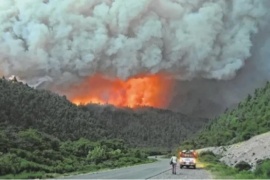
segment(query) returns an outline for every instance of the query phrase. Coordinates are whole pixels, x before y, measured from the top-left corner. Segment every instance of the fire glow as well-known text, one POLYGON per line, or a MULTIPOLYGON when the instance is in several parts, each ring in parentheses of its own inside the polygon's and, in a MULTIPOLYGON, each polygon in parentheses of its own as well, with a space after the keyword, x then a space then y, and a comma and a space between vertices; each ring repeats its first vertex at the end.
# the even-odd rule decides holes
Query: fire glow
POLYGON ((126 80, 116 79, 110 79, 104 76, 100 75, 95 75, 88 78, 81 83, 73 88, 74 90, 69 98, 73 103, 77 105, 92 104, 110 104, 119 107, 127 107, 134 108, 144 106, 149 106, 159 108, 166 108, 169 102, 173 84, 172 80, 165 75, 161 74, 157 74, 153 75, 142 75, 130 78, 126 80))

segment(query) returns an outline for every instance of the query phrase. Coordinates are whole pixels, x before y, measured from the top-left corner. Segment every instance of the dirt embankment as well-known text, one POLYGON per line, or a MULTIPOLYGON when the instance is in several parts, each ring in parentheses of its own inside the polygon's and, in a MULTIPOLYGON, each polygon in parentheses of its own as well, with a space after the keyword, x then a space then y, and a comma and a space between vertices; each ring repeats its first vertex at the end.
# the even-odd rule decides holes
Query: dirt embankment
POLYGON ((248 163, 252 166, 253 171, 256 167, 257 163, 258 163, 262 160, 266 159, 270 159, 270 132, 263 134, 254 137, 244 142, 239 143, 228 146, 212 147, 201 149, 197 151, 200 152, 207 151, 211 151, 215 154, 221 155, 222 157, 220 160, 229 166, 233 167, 238 163, 242 161, 244 161, 248 163))

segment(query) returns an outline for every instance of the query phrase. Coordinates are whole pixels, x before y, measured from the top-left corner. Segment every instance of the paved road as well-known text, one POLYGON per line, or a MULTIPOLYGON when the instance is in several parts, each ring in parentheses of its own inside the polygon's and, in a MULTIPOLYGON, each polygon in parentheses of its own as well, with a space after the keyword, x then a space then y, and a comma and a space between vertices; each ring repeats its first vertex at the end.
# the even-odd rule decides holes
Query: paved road
POLYGON ((208 172, 201 168, 195 169, 183 169, 177 168, 177 173, 176 175, 172 175, 171 171, 171 167, 169 164, 169 160, 167 159, 159 159, 159 161, 153 163, 141 165, 139 165, 106 171, 80 175, 65 177, 65 179, 211 179, 211 175, 208 172))
POLYGON ((174 175, 170 172, 172 171, 168 171, 151 178, 152 179, 213 179, 210 173, 203 169, 204 168, 190 169, 180 169, 178 166, 177 173, 178 174, 174 175))

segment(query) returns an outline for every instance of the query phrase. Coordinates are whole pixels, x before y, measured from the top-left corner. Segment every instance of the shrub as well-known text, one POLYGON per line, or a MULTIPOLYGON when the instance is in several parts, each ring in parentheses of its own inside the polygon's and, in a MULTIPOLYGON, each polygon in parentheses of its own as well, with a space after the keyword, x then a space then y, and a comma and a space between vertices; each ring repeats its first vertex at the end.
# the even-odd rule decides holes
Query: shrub
POLYGON ((252 167, 250 164, 244 161, 241 161, 235 165, 235 168, 240 171, 242 171, 246 170, 246 171, 251 169, 252 167))
POLYGON ((128 148, 121 140, 105 141, 101 141, 93 142, 82 138, 76 141, 69 141, 63 142, 49 135, 36 131, 38 130, 29 129, 29 130, 7 133, 11 136, 6 136, 5 132, 0 132, 0 141, 5 142, 5 138, 11 144, 7 151, 8 152, 1 152, 0 159, 0 178, 18 178, 22 179, 33 178, 44 178, 48 177, 47 174, 58 173, 62 174, 63 173, 78 171, 83 171, 87 172, 104 168, 112 168, 135 164, 142 162, 147 162, 146 154, 141 152, 141 150, 128 148))
POLYGON ((200 153, 200 157, 206 156, 207 155, 216 157, 216 155, 211 151, 204 151, 200 153))
POLYGON ((211 151, 205 151, 199 154, 199 158, 201 161, 214 162, 219 162, 219 158, 211 151))
POLYGON ((265 178, 269 179, 270 177, 270 160, 268 159, 263 161, 257 166, 257 167, 254 173, 255 173, 255 175, 259 176, 263 176, 263 178, 265 178))
POLYGON ((18 171, 18 167, 20 162, 20 158, 18 158, 15 154, 11 154, 7 153, 9 154, 5 154, 1 156, 0 157, 0 175, 1 175, 10 174, 8 173, 16 174, 18 171))

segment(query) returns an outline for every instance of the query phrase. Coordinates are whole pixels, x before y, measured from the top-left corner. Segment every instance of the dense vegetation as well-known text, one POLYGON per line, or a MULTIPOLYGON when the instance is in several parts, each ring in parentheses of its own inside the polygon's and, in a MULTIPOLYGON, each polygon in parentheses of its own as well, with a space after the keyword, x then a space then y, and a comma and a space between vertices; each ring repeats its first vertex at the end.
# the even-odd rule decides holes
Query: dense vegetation
POLYGON ((249 171, 250 165, 245 163, 240 162, 240 163, 236 165, 236 168, 233 168, 226 165, 220 162, 219 159, 220 157, 217 156, 211 152, 204 152, 199 155, 200 162, 201 161, 206 167, 206 169, 210 170, 215 176, 215 178, 220 179, 269 179, 270 177, 270 160, 268 159, 258 162, 257 168, 253 171, 249 171))
POLYGON ((121 140, 107 140, 95 142, 92 142, 86 139, 82 138, 76 141, 70 141, 62 142, 58 139, 47 134, 41 133, 33 129, 29 129, 22 131, 18 131, 16 128, 0 130, 0 178, 39 178, 52 177, 57 174, 67 173, 76 171, 87 172, 105 168, 113 168, 141 163, 151 161, 147 159, 147 155, 138 150, 133 150, 127 147, 127 145, 121 140))
POLYGON ((220 116, 209 122, 209 124, 205 126, 201 132, 196 135, 193 139, 189 140, 182 144, 182 146, 187 146, 199 148, 209 146, 214 146, 227 145, 235 143, 246 140, 256 135, 270 131, 270 83, 268 82, 265 87, 256 90, 253 96, 249 95, 244 101, 238 104, 238 107, 232 110, 228 110, 220 116))
POLYGON ((154 155, 165 149, 170 149, 182 140, 191 135, 200 128, 208 121, 204 119, 192 119, 179 113, 175 113, 167 110, 162 110, 145 107, 134 110, 130 109, 120 109, 110 106, 99 106, 95 105, 81 106, 76 106, 68 101, 65 96, 60 96, 51 92, 43 90, 36 90, 15 80, 10 82, 3 77, 0 81, 0 178, 38 178, 53 177, 53 175, 74 172, 87 172, 105 168, 112 168, 148 162, 147 155, 154 155), (142 148, 151 152, 147 154, 142 151, 142 148))
POLYGON ((64 95, 63 97, 44 90, 36 90, 15 81, 11 82, 4 79, 0 79, 0 127, 3 129, 11 125, 15 125, 20 130, 24 130, 30 128, 36 129, 42 132, 52 135, 58 138, 62 141, 71 140, 77 140, 82 137, 94 141, 102 139, 120 138, 125 140, 125 142, 134 147, 152 147, 169 149, 193 134, 205 124, 208 120, 197 118, 190 118, 180 113, 176 113, 171 111, 148 108, 140 108, 136 110, 127 109, 119 109, 109 106, 97 106, 93 105, 85 106, 76 106, 68 101, 64 95))

